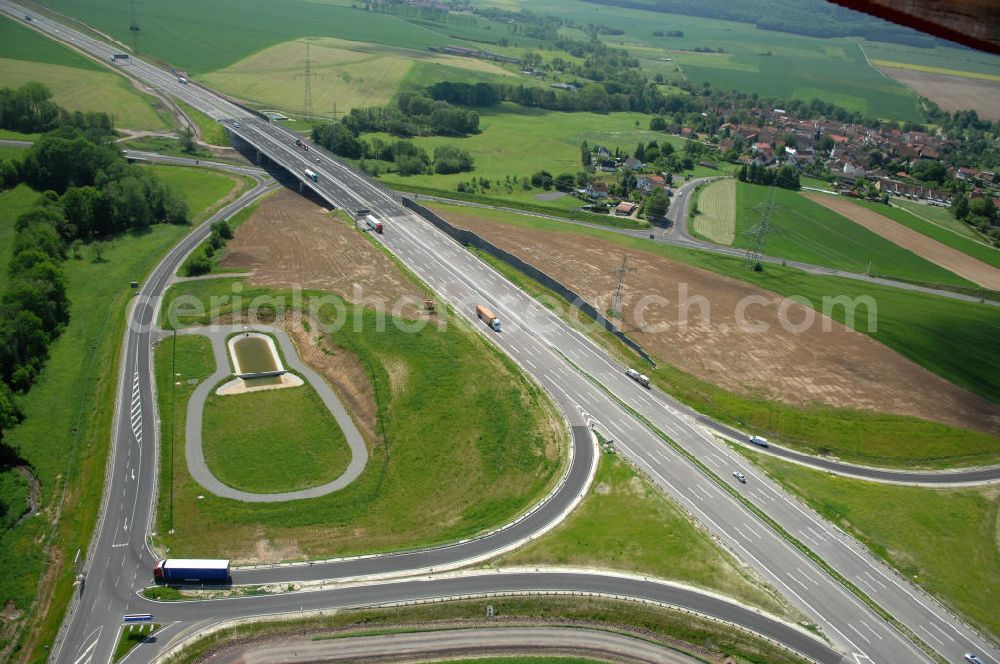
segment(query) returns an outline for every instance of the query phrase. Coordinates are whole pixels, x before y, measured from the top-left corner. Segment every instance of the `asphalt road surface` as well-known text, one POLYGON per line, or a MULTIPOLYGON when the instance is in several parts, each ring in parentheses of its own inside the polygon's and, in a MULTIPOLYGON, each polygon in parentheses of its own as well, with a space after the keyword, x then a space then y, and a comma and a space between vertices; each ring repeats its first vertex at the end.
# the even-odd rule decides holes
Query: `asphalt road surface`
MULTIPOLYGON (((128 72, 225 122, 227 129, 294 174, 328 202, 346 209, 371 208, 387 222, 381 241, 475 326, 474 303, 488 302, 504 323, 503 333, 478 328, 513 358, 551 394, 572 424, 593 426, 616 441, 616 446, 713 534, 813 620, 850 662, 899 662, 930 661, 908 639, 757 515, 759 510, 901 622, 914 635, 949 661, 960 662, 964 652, 977 651, 988 661, 1000 664, 1000 651, 943 607, 768 479, 742 467, 742 461, 705 432, 698 422, 632 381, 600 349, 423 220, 403 210, 392 196, 322 151, 296 149, 293 134, 276 125, 255 119, 210 91, 132 59, 128 72), (655 426, 703 464, 697 466, 652 430, 655 426), (730 474, 740 468, 747 476, 746 486, 735 481, 730 474), (306 167, 319 173, 315 184, 304 177, 306 167)), ((103 519, 90 549, 80 610, 70 611, 52 658, 77 664, 108 661, 121 615, 148 608, 161 621, 176 621, 157 643, 138 648, 128 661, 151 661, 176 635, 191 634, 219 620, 301 610, 402 601, 409 599, 537 589, 567 592, 600 592, 638 597, 675 590, 666 585, 599 575, 561 574, 495 574, 394 582, 306 593, 155 605, 132 593, 148 582, 153 557, 146 544, 155 492, 155 440, 148 338, 162 287, 177 262, 165 261, 154 271, 135 304, 123 354, 116 430, 103 519)), ((336 562, 240 572, 236 580, 260 582, 283 578, 336 578, 336 562)), ((40 18, 31 25, 108 60, 115 49, 40 18)), ((778 639, 823 661, 832 661, 828 647, 795 629, 801 641, 793 645, 791 633, 778 639)), ((734 622, 754 620, 752 629, 766 635, 776 622, 751 611, 734 622)), ((26 11, 12 3, 0 2, 0 9, 20 20, 26 11)), ((174 250, 181 253, 199 240, 193 235, 174 250)), ((707 615, 723 614, 721 605, 702 606, 707 615)), ((363 559, 378 565, 399 556, 363 559)), ((702 603, 714 598, 695 592, 693 600, 702 603)))

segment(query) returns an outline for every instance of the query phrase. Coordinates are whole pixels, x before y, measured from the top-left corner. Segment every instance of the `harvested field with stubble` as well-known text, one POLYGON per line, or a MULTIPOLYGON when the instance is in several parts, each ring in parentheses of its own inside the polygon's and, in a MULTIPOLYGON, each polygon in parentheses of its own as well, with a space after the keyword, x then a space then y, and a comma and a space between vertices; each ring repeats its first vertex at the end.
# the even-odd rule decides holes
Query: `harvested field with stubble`
POLYGON ((252 272, 249 284, 281 289, 294 287, 335 292, 353 303, 384 304, 389 313, 398 302, 401 314, 409 318, 419 314, 425 294, 402 275, 390 259, 370 242, 340 213, 329 214, 317 204, 287 189, 264 200, 250 218, 239 226, 233 239, 227 243, 225 256, 220 262, 221 268, 252 272))
POLYGON ((437 212, 456 225, 469 229, 531 263, 579 293, 600 310, 609 308, 616 283, 612 271, 621 264, 623 250, 629 254, 630 266, 636 269, 625 278, 623 316, 626 332, 652 354, 684 372, 737 394, 799 406, 829 406, 903 415, 995 434, 1000 432, 1000 407, 951 383, 859 331, 855 331, 816 313, 814 325, 798 333, 781 325, 782 317, 793 324, 803 321, 813 311, 751 284, 638 250, 630 250, 596 237, 507 225, 453 209, 437 208, 437 212), (636 305, 645 295, 666 297, 669 301, 644 308, 644 325, 636 326, 636 305), (743 302, 753 302, 744 312, 746 325, 738 325, 737 308, 743 302), (767 332, 755 332, 747 327, 766 324, 767 332), (704 310, 696 302, 708 304, 704 310))
POLYGON ((981 286, 993 290, 1000 290, 1000 270, 976 259, 963 252, 948 246, 843 197, 806 192, 802 195, 858 224, 905 249, 981 286))
POLYGON ((993 121, 1000 120, 1000 81, 943 74, 880 65, 879 69, 888 76, 911 88, 914 92, 935 102, 945 111, 975 110, 980 117, 993 121))

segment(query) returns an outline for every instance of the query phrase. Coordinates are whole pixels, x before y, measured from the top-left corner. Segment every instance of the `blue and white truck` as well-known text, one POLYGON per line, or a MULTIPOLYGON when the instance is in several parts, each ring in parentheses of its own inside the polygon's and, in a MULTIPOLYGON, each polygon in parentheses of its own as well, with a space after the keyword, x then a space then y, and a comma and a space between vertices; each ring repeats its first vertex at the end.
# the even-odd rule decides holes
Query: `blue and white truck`
POLYGON ((219 584, 231 582, 230 563, 229 559, 164 559, 157 562, 153 570, 154 578, 157 583, 214 583, 219 584))

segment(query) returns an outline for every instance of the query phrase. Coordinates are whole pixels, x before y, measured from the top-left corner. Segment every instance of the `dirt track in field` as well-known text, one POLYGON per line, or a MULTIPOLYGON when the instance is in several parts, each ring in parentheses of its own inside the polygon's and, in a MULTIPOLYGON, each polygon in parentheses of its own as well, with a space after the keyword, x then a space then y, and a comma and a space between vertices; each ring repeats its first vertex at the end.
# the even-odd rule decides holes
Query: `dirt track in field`
POLYGON ((803 192, 805 197, 843 216, 901 247, 946 269, 966 279, 991 290, 1000 290, 1000 270, 905 226, 874 211, 857 204, 846 198, 809 192, 803 192))
POLYGON ((1000 120, 1000 82, 883 66, 878 68, 892 78, 911 88, 918 94, 935 102, 944 110, 951 112, 962 110, 975 110, 980 117, 993 121, 1000 120))
POLYGON ((322 207, 292 191, 284 190, 264 200, 256 211, 241 225, 226 246, 226 254, 220 265, 225 268, 251 271, 250 284, 280 288, 300 287, 337 293, 352 303, 382 304, 390 314, 396 306, 401 315, 412 318, 420 313, 424 294, 404 278, 398 267, 381 251, 370 243, 350 222, 328 215, 322 207))
POLYGON ((790 304, 779 295, 721 275, 598 239, 577 234, 516 227, 441 208, 435 210, 454 224, 469 229, 545 271, 603 311, 609 309, 616 280, 613 270, 621 265, 623 252, 627 251, 632 272, 626 274, 622 309, 626 332, 653 355, 687 373, 735 393, 798 405, 819 404, 905 415, 1000 434, 1000 407, 952 384, 869 337, 815 313, 815 322, 806 332, 796 333, 781 326, 783 302, 786 320, 797 324, 815 311, 798 304, 790 304), (757 299, 744 313, 746 323, 768 325, 768 332, 758 333, 738 324, 737 307, 749 297, 757 299), (636 307, 647 296, 664 296, 670 302, 636 307), (709 307, 684 306, 681 288, 686 288, 686 302, 704 301, 709 307), (681 325, 686 310, 687 326, 681 325), (638 322, 637 308, 644 314, 638 322))

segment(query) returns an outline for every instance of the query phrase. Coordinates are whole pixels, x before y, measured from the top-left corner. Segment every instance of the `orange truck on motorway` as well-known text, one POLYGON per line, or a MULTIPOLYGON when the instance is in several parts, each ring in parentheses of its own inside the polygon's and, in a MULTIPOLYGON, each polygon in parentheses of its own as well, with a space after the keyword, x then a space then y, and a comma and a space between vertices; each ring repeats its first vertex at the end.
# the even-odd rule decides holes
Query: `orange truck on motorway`
POLYGON ((476 315, 495 331, 500 331, 501 327, 500 322, 495 314, 488 308, 484 305, 477 303, 476 310, 476 315))

